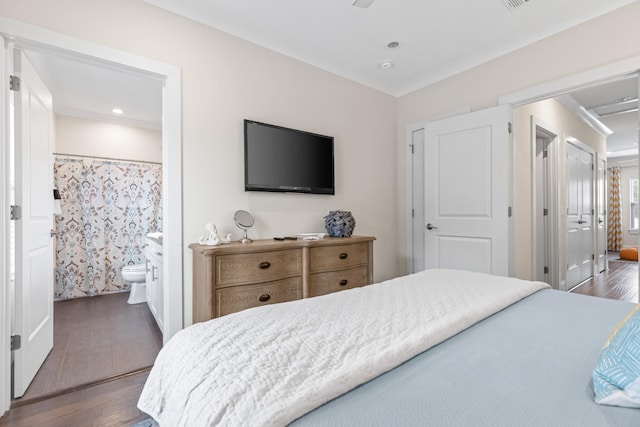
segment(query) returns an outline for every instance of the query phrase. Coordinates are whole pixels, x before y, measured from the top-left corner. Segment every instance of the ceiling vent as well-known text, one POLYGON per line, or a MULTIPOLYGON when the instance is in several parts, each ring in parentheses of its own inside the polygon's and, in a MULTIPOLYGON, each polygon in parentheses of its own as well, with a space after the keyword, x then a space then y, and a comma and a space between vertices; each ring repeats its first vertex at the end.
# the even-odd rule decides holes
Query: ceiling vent
POLYGON ((504 4, 510 11, 518 8, 525 5, 531 1, 532 0, 501 0, 504 4))
POLYGON ((353 4, 353 6, 359 7, 362 8, 368 8, 372 4, 374 0, 355 0, 353 4))

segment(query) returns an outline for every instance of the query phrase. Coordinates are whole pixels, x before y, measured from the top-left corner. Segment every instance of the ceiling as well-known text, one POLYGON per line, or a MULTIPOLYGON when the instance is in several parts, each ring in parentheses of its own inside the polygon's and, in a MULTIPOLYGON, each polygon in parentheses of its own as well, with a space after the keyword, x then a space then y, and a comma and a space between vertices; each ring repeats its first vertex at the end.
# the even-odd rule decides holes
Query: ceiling
POLYGON ((129 69, 104 63, 99 63, 65 55, 44 51, 25 50, 25 54, 53 95, 53 105, 55 113, 65 115, 95 120, 115 122, 138 127, 160 130, 162 121, 162 96, 163 80, 129 69), (120 114, 113 113, 113 108, 119 108, 124 112, 120 114))
POLYGON ((376 0, 367 8, 353 7, 354 0, 320 0, 314 1, 292 0, 144 0, 149 3, 305 62, 392 95, 399 96, 532 43, 635 1, 631 0, 376 0), (393 50, 387 47, 390 42, 398 42, 399 46, 393 50), (393 65, 385 69, 380 66, 386 60, 393 65), (506 4, 522 4, 509 9, 506 4))
POLYGON ((638 77, 634 75, 629 77, 574 91, 558 99, 564 105, 571 108, 571 99, 567 105, 566 98, 570 97, 580 111, 572 110, 581 116, 590 115, 592 119, 604 126, 604 130, 609 129, 612 133, 607 136, 607 152, 608 158, 632 156, 637 156, 638 150, 639 121, 638 102, 638 77))
MULTIPOLYGON (((353 7, 353 0, 325 0, 314 2, 295 0, 272 0, 268 2, 256 0, 144 0, 150 3, 180 14, 389 94, 398 96, 503 54, 632 2, 628 0, 461 0, 454 2, 427 0, 374 0, 369 8, 353 7), (384 70, 379 64, 387 60, 394 65, 384 70), (387 44, 394 41, 400 43, 396 49, 388 49, 387 44), (505 4, 523 4, 510 10, 505 4)), ((153 129, 161 129, 163 83, 160 79, 129 69, 53 52, 27 50, 27 55, 54 95, 54 109, 58 114, 123 123, 153 129), (116 106, 125 113, 117 116, 111 112, 116 106)), ((637 107, 638 86, 637 77, 577 91, 563 97, 565 101, 569 96, 585 110, 629 97, 635 98, 637 107)), ((637 149, 638 112, 603 117, 592 110, 593 117, 615 132, 608 138, 610 157, 637 149)))

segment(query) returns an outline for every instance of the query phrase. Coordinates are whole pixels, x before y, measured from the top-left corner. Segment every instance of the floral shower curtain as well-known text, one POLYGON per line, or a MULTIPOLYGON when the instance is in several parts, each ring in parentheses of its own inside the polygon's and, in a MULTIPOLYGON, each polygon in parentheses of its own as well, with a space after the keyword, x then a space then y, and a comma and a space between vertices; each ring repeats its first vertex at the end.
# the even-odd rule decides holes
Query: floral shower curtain
POLYGON ((608 169, 609 173, 609 181, 610 185, 609 189, 608 226, 608 250, 613 251, 619 251, 622 247, 623 236, 622 231, 622 223, 620 199, 620 167, 612 167, 608 169))
POLYGON ((56 279, 55 298, 65 299, 88 296, 126 289, 121 273, 122 266, 145 263, 143 246, 147 232, 162 231, 162 213, 161 206, 162 172, 160 165, 139 163, 85 159, 56 158, 54 164, 55 187, 60 191, 62 215, 56 217, 57 236, 56 243, 56 279))

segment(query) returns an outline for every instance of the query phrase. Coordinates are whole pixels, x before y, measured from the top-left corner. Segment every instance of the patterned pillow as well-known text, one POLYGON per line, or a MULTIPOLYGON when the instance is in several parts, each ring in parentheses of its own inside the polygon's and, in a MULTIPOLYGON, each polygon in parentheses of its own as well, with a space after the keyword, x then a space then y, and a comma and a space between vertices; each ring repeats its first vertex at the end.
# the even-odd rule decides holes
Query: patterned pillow
POLYGON ((602 350, 596 367, 593 372, 593 381, 596 403, 608 405, 640 408, 640 303, 623 320, 614 330, 602 350))

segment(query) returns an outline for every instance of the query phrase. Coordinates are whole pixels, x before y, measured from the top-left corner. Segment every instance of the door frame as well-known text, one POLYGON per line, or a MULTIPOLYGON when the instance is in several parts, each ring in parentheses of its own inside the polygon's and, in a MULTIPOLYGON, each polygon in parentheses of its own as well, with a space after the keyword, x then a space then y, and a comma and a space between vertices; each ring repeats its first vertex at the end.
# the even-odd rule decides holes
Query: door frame
POLYGON ((531 168, 533 175, 531 180, 532 190, 532 240, 532 266, 531 276, 532 280, 541 280, 539 274, 541 267, 548 267, 548 283, 555 289, 559 289, 560 279, 559 267, 560 263, 559 254, 558 217, 559 219, 558 162, 560 134, 554 127, 535 116, 531 116, 531 168), (548 141, 547 167, 544 176, 538 176, 535 172, 537 168, 537 140, 540 134, 548 141), (543 192, 547 202, 547 224, 541 223, 540 218, 540 207, 538 203, 539 192, 543 192), (543 259, 538 259, 539 252, 537 236, 543 232, 545 243, 543 249, 543 259))
MULTIPOLYGON (((10 332, 11 324, 11 312, 5 308, 9 307, 9 279, 8 274, 0 274, 0 307, 4 315, 0 316, 0 417, 10 406, 11 386, 10 381, 11 375, 10 332)), ((8 125, 9 113, 7 109, 5 90, 0 88, 0 129, 4 130, 0 135, 0 242, 10 242, 9 196, 10 198, 9 171, 6 166, 9 162, 9 144, 5 143, 9 140, 8 125)), ((4 52, 6 47, 2 46, 2 53, 0 53, 0 87, 6 89, 9 85, 9 69, 4 52)), ((6 244, 0 244, 0 271, 7 273, 10 269, 10 247, 6 244)))
MULTIPOLYGON (((422 168, 424 171, 424 160, 415 156, 415 143, 413 135, 421 130, 424 131, 426 120, 417 124, 407 126, 406 131, 406 139, 407 143, 405 152, 406 160, 406 179, 408 183, 406 190, 407 211, 406 225, 407 245, 406 274, 416 273, 414 265, 417 254, 414 252, 416 233, 415 227, 416 219, 414 214, 416 206, 416 202, 413 195, 416 194, 416 186, 420 186, 416 179, 415 172, 415 160, 421 161, 422 168)), ((424 223, 424 219, 418 223, 424 223)), ((424 255, 424 247, 421 254, 424 255)), ((424 138, 422 144, 424 147, 424 138)))
MULTIPOLYGON (((94 62, 133 69, 164 80, 162 140, 163 182, 163 197, 165 257, 168 261, 164 263, 164 276, 168 282, 177 285, 165 287, 164 326, 164 343, 183 327, 183 279, 182 196, 182 168, 181 71, 179 67, 42 28, 0 16, 0 40, 10 38, 15 45, 27 49, 48 49, 69 54, 80 61, 83 57, 94 62)), ((10 336, 9 284, 8 269, 10 253, 9 242, 9 188, 8 184, 9 170, 9 138, 8 125, 9 81, 10 66, 5 55, 6 50, 3 46, 0 62, 2 73, 0 77, 0 123, 5 131, 0 136, 0 175, 2 184, 0 188, 0 242, 0 266, 5 274, 0 275, 0 312, 5 313, 0 318, 0 415, 10 407, 10 384, 11 354, 9 346, 10 336)))
POLYGON ((595 166, 595 182, 596 186, 595 191, 595 209, 594 224, 596 240, 594 247, 596 251, 596 257, 594 267, 594 277, 599 275, 604 271, 608 269, 608 251, 607 244, 608 216, 608 179, 607 174, 608 160, 606 156, 596 153, 595 166), (605 237, 600 239, 598 227, 598 222, 601 210, 604 205, 604 229, 605 237), (604 265, 599 264, 600 248, 604 241, 604 265), (604 167, 602 181, 598 172, 599 162, 603 162, 604 167), (600 198, 601 188, 603 189, 602 194, 602 199, 600 198), (595 268, 596 264, 599 268, 595 268))

